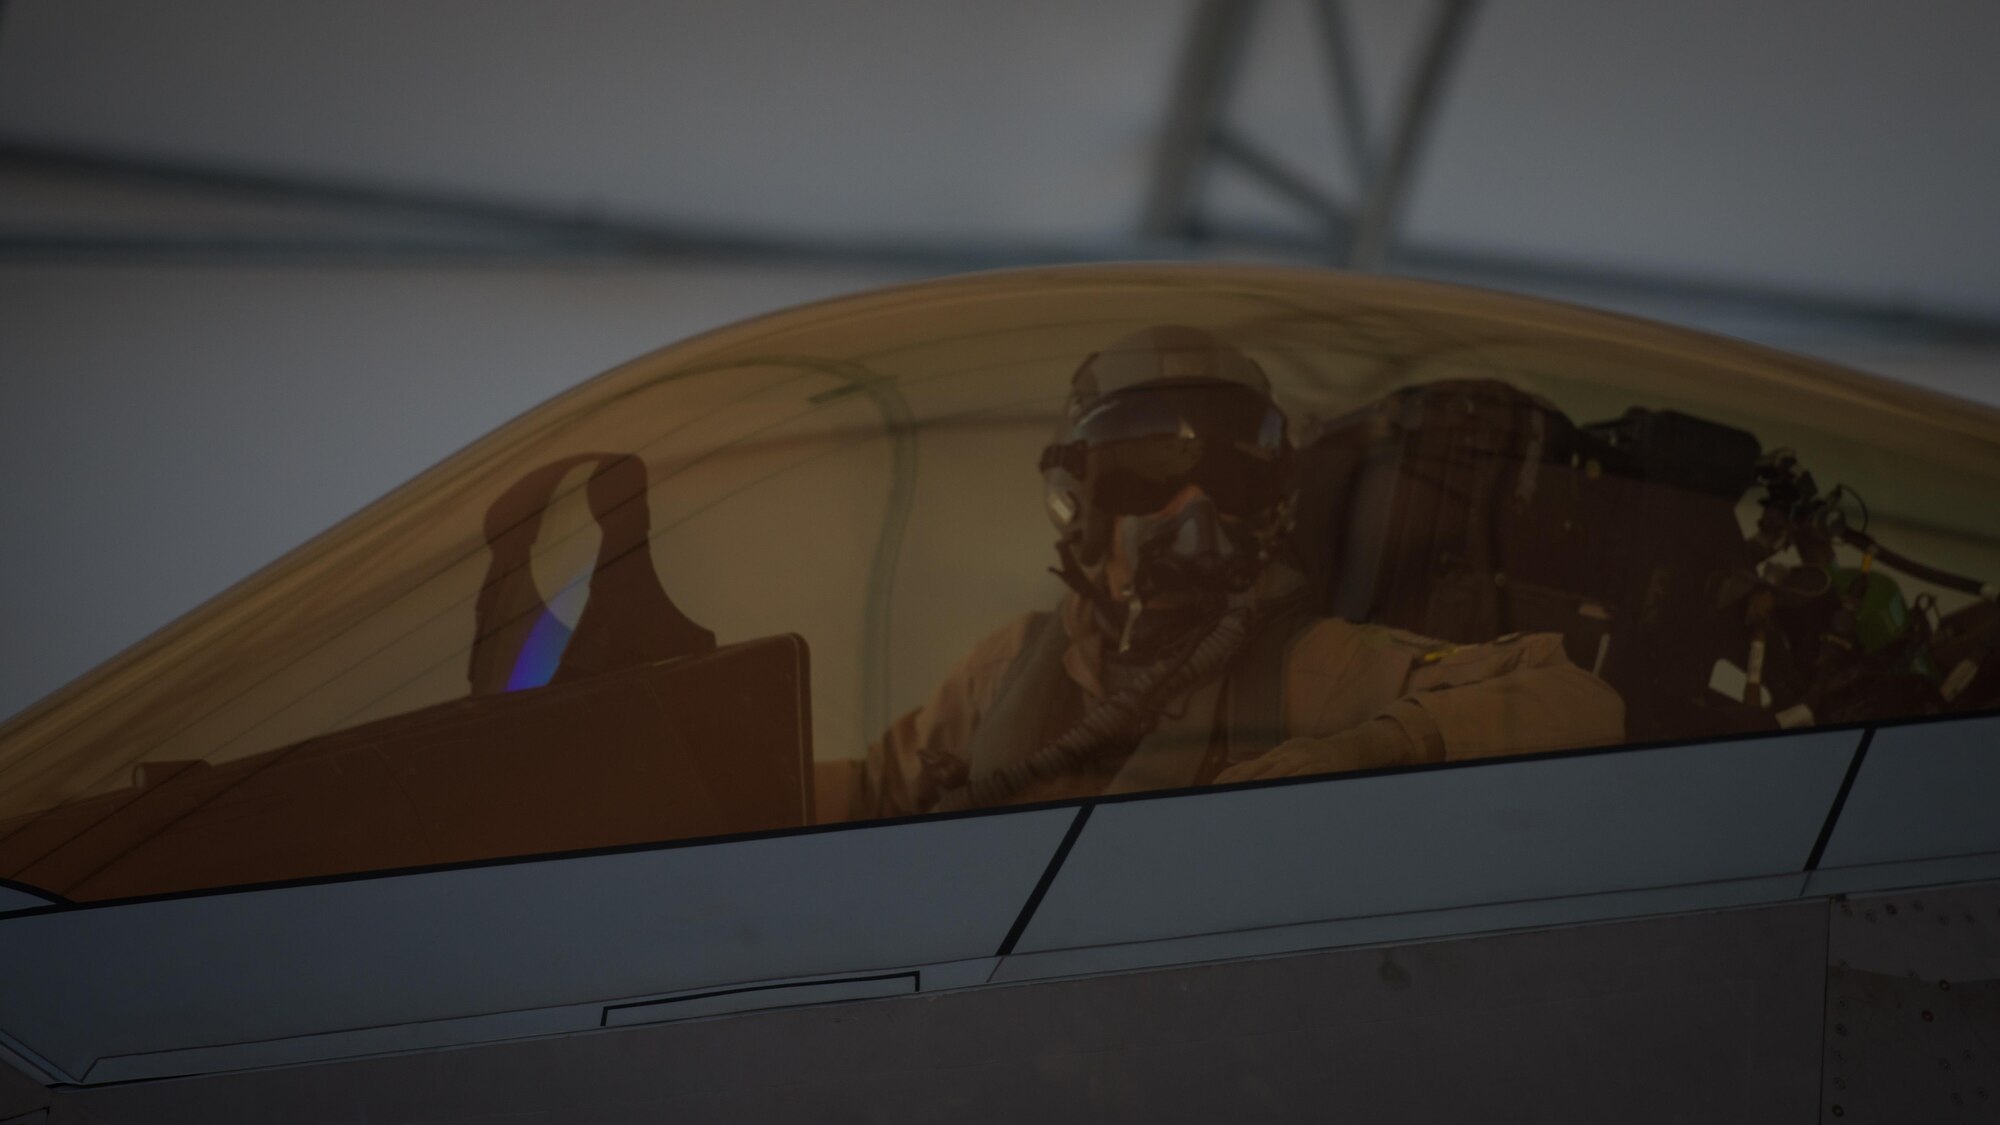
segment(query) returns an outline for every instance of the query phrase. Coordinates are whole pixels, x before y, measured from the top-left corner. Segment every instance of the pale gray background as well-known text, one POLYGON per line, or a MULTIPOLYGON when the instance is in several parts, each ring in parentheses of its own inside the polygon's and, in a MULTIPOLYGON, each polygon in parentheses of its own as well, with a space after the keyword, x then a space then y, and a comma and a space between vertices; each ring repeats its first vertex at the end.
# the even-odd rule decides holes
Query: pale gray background
MULTIPOLYGON (((1191 4, 1157 2, 624 2, 0 0, 0 143, 441 196, 820 247, 810 255, 522 253, 450 244, 428 221, 118 177, 73 175, 0 153, 0 696, 0 717, 22 708, 515 413, 615 362, 703 328, 802 300, 985 263, 1135 253, 1314 260, 1314 223, 1226 168, 1207 183, 1211 218, 1261 235, 1255 244, 1164 245, 1134 241, 1191 4)), ((1999 403, 2000 195, 1999 7, 1979 0, 1683 0, 1675 5, 1496 0, 1476 18, 1427 147, 1402 229, 1407 246, 1851 301, 1864 317, 1548 280, 1526 270, 1486 278, 1759 338, 1999 403), (1898 326, 1897 310, 1948 320, 1898 326)), ((1305 0, 1266 0, 1227 119, 1342 199, 1353 195, 1305 0)), ((1351 0, 1362 73, 1378 118, 1392 101, 1428 6, 1400 0, 1351 0)))

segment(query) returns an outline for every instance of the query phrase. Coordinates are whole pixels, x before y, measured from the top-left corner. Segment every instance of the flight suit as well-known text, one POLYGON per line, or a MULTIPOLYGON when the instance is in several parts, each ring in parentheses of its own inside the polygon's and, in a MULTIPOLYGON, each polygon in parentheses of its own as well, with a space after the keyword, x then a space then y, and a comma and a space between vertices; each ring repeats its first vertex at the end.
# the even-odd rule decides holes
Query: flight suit
MULTIPOLYGON (((1301 623, 1283 653, 1281 691, 1275 707, 1281 726, 1257 749, 1276 748, 1247 761, 1218 761, 1216 750, 1231 720, 1221 675, 1165 706, 1154 732, 1128 752, 1110 754, 1084 768, 1034 785, 1010 798, 1015 803, 1280 776, 1449 761, 1615 743, 1623 739, 1623 703, 1611 686, 1571 663, 1555 633, 1514 635, 1483 644, 1456 646, 1380 626, 1322 618, 1301 623)), ((1100 677, 1107 642, 1089 620, 1086 604, 1072 593, 1054 614, 1024 614, 978 642, 919 708, 901 717, 870 747, 848 814, 855 819, 913 814, 931 809, 945 787, 982 768, 982 738, 1012 704, 1015 733, 999 754, 1025 754, 1059 733, 1064 725, 1044 713, 1064 687, 1084 706, 1106 693, 1100 677), (1034 648, 1046 652, 1041 682, 1034 684, 1034 648)))

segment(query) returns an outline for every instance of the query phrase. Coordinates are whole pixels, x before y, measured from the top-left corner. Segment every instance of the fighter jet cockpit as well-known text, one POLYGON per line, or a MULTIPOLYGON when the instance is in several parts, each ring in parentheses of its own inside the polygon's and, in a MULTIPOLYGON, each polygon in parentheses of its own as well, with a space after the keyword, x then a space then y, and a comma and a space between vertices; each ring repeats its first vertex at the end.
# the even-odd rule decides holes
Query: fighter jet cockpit
POLYGON ((1829 726, 1903 722, 2000 708, 2000 413, 1735 341, 1535 300, 1412 282, 1298 270, 1148 265, 1009 272, 914 285, 794 309, 678 343, 595 378, 501 428, 0 728, 0 878, 65 901, 92 901, 838 826, 1214 786, 1257 785, 1724 738, 1829 726))

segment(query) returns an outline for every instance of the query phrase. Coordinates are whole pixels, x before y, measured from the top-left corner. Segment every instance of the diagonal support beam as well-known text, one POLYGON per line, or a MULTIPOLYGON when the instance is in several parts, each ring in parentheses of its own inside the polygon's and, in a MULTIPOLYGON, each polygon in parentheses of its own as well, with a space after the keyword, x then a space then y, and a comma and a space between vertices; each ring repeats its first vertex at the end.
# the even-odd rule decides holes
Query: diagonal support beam
POLYGON ((1223 123, 1223 112, 1242 63, 1258 0, 1197 0, 1188 28, 1184 50, 1150 185, 1141 230, 1152 238, 1198 238, 1203 234, 1198 205, 1203 173, 1215 159, 1225 160, 1320 221, 1330 257, 1360 271, 1385 269, 1444 90, 1462 49, 1480 0, 1435 0, 1431 22, 1426 26, 1382 148, 1375 141, 1344 0, 1307 0, 1320 35, 1333 111, 1362 197, 1356 207, 1347 207, 1292 168, 1223 123))
POLYGON ((1158 237, 1185 237, 1194 231, 1201 174, 1212 147, 1215 128, 1239 70, 1256 8, 1256 0, 1198 0, 1189 27, 1166 126, 1160 142, 1142 222, 1142 233, 1158 237))
POLYGON ((1375 174, 1375 153, 1371 127, 1352 35, 1343 0, 1317 0, 1310 6, 1319 26, 1335 115, 1340 124, 1355 182, 1361 186, 1371 183, 1375 174))
POLYGON ((1350 267, 1358 270, 1379 271, 1385 268, 1401 215, 1405 208, 1417 164, 1434 121, 1443 90, 1465 42, 1479 0, 1441 0, 1424 38, 1417 62, 1397 109, 1386 151, 1368 186, 1357 217, 1350 267))
POLYGON ((1325 229, 1328 242, 1335 247, 1345 247, 1352 235, 1352 220, 1347 210, 1304 176, 1262 148, 1226 127, 1218 126, 1212 131, 1209 139, 1215 156, 1227 160, 1263 183, 1272 190, 1318 218, 1325 229))

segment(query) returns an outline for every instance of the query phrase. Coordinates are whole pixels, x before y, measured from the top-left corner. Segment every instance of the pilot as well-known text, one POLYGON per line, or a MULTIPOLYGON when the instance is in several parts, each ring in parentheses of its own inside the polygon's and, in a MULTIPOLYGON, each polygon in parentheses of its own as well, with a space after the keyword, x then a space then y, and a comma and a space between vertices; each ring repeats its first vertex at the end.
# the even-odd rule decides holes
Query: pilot
POLYGON ((858 818, 1459 760, 1615 743, 1623 734, 1623 702, 1607 684, 1572 664, 1555 634, 1512 635, 1481 644, 1451 645, 1398 630, 1313 615, 1291 541, 1293 455, 1286 419, 1257 363, 1198 329, 1148 328, 1088 357, 1075 372, 1063 423, 1040 459, 1048 513, 1059 532, 1057 572, 1070 591, 1054 611, 1024 614, 977 643, 923 705, 894 722, 868 752, 850 814, 858 818))

